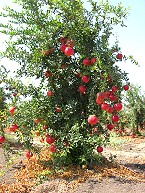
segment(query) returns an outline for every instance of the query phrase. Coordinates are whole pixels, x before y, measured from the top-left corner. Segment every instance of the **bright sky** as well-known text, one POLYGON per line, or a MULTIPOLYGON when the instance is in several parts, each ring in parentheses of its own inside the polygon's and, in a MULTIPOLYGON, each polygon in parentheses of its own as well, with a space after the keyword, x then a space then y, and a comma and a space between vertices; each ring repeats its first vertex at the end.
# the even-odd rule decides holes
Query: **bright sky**
MULTIPOLYGON (((139 62, 140 67, 135 66, 128 62, 126 63, 120 64, 120 67, 129 73, 130 82, 140 85, 145 92, 145 20, 145 0, 138 0, 140 1, 134 0, 122 0, 123 4, 126 6, 130 5, 131 10, 130 11, 130 15, 126 21, 127 28, 120 28, 116 29, 116 31, 119 37, 119 39, 123 54, 128 55, 126 54, 130 54, 133 55, 135 59, 139 62)), ((111 4, 113 2, 119 2, 119 0, 110 0, 111 4)))
MULTIPOLYGON (((127 28, 123 28, 119 27, 114 29, 114 30, 118 35, 118 37, 120 44, 121 49, 123 54, 128 55, 133 55, 135 59, 139 62, 140 67, 138 67, 134 65, 129 62, 123 63, 125 62, 119 62, 119 67, 129 73, 129 78, 131 83, 138 84, 145 92, 145 0, 122 0, 122 4, 126 7, 130 6, 130 14, 127 20, 126 21, 127 28)), ((15 64, 6 59, 3 59, 0 63, 0 65, 3 64, 6 66, 12 66, 14 70, 14 67, 15 64)), ((0 0, 0 11, 5 4, 10 5, 13 0, 8 0, 4 1, 0 0)), ((4 35, 0 34, 0 41, 1 45, 0 50, 4 49, 3 48, 2 41, 6 38, 4 35)), ((121 0, 109 0, 110 4, 111 4, 115 5, 121 1, 121 0)), ((85 5, 88 6, 87 1, 88 0, 83 0, 85 1, 85 5)))

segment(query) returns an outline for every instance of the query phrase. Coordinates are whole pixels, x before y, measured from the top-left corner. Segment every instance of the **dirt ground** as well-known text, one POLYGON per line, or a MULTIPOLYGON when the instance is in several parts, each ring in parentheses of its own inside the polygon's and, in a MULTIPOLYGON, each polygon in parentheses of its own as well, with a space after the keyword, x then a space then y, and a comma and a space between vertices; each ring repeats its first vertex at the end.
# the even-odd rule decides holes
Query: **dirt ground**
MULTIPOLYGON (((124 192, 131 193, 145 193, 145 183, 143 182, 136 182, 128 180, 124 178, 108 177, 109 178, 104 178, 101 180, 90 178, 86 181, 82 183, 74 190, 69 191, 66 187, 60 187, 60 181, 58 180, 53 181, 49 182, 45 182, 42 184, 34 188, 31 192, 32 193, 74 193, 126 193, 124 192)), ((114 146, 104 148, 103 155, 108 158, 106 159, 111 159, 116 162, 128 168, 128 169, 136 171, 138 173, 142 174, 143 179, 145 179, 145 138, 135 138, 133 139, 123 138, 121 142, 117 143, 119 144, 114 146)), ((24 159, 23 155, 18 158, 10 167, 11 168, 7 169, 5 167, 4 155, 3 157, 2 149, 0 147, 0 170, 4 169, 7 171, 4 175, 0 177, 0 184, 5 182, 10 183, 11 183, 15 180, 10 178, 14 175, 13 174, 14 170, 19 168, 19 167, 22 163, 20 162, 24 159)))
POLYGON ((145 193, 145 183, 138 183, 130 182, 126 182, 111 178, 106 178, 108 179, 104 179, 100 182, 97 181, 93 179, 90 179, 88 180, 79 187, 75 192, 76 193, 145 193))

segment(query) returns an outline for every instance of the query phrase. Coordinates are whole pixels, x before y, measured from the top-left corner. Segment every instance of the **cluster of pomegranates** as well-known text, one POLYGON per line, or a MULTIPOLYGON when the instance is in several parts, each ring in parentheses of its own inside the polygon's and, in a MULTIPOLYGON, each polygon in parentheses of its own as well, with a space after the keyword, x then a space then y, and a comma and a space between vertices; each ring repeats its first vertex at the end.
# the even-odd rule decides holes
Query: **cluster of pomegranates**
MULTIPOLYGON (((116 95, 115 97, 115 92, 116 92, 118 88, 116 86, 112 86, 112 89, 110 91, 102 92, 97 93, 96 98, 96 104, 100 105, 100 108, 104 111, 109 112, 107 113, 112 114, 110 123, 107 126, 108 130, 112 131, 115 126, 114 123, 118 123, 119 121, 119 117, 117 113, 118 112, 122 110, 123 106, 121 102, 115 102, 117 99, 116 95), (107 99, 109 101, 114 102, 113 105, 108 102, 104 101, 107 99)), ((95 115, 90 115, 87 120, 88 122, 92 127, 98 123, 98 117, 95 115)), ((97 146, 97 152, 99 153, 103 151, 103 149, 100 145, 99 148, 97 146)), ((124 85, 123 87, 126 92, 129 88, 129 86, 128 85, 124 85)))
POLYGON ((74 42, 73 40, 68 40, 68 38, 64 37, 66 38, 60 37, 60 41, 61 45, 60 44, 60 49, 65 55, 69 57, 74 54, 74 48, 73 50, 74 42))

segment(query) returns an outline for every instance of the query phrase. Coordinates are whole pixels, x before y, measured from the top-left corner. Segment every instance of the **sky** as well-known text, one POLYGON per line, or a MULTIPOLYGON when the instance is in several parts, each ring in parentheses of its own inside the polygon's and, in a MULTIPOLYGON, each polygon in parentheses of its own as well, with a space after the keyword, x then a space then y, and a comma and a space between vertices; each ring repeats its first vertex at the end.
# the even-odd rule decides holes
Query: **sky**
MULTIPOLYGON (((126 28, 118 27, 114 29, 114 31, 117 35, 120 43, 119 44, 121 48, 122 54, 127 55, 133 55, 136 60, 138 61, 139 65, 139 67, 135 65, 128 61, 129 62, 119 62, 118 64, 121 69, 127 72, 131 83, 135 84, 142 87, 141 88, 144 92, 145 90, 145 0, 109 0, 109 3, 113 5, 117 5, 117 3, 122 2, 125 8, 130 6, 130 9, 128 18, 125 23, 127 26, 126 28)), ((13 69, 14 70, 17 65, 13 62, 12 62, 7 59, 3 59, 0 63, 0 65, 3 64, 7 67, 12 67, 11 70, 13 69)), ((13 4, 11 4, 13 0, 8 0, 4 1, 0 0, 0 10, 6 4, 11 6, 13 4)), ((7 37, 2 34, 0 34, 0 50, 1 52, 4 48, 3 41, 7 37)), ((86 8, 88 5, 87 0, 84 0, 86 8)))
MULTIPOLYGON (((145 0, 138 0, 140 1, 134 0, 124 0, 122 1, 125 7, 130 5, 131 11, 130 9, 130 14, 126 22, 127 27, 125 28, 121 28, 115 29, 118 35, 119 41, 122 49, 122 53, 126 55, 133 55, 135 59, 139 62, 139 67, 135 66, 130 63, 129 62, 120 64, 121 69, 123 69, 127 72, 129 73, 130 82, 140 85, 143 90, 145 91, 145 0)), ((117 0, 110 0, 111 4, 112 3, 120 2, 117 0)))

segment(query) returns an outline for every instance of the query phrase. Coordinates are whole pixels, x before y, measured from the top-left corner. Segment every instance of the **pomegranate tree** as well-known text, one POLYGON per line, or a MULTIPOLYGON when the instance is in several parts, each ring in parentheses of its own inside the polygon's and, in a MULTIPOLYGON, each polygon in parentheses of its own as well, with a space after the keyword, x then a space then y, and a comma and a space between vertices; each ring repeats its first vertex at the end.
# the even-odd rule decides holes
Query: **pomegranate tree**
POLYGON ((118 64, 124 58, 117 42, 110 45, 109 37, 113 35, 112 30, 114 26, 119 24, 123 25, 123 20, 127 13, 125 9, 121 5, 112 7, 106 2, 101 3, 90 1, 90 10, 86 10, 81 1, 69 0, 64 4, 63 0, 57 1, 53 0, 49 3, 41 0, 36 1, 32 0, 28 3, 20 0, 16 1, 21 7, 19 15, 14 12, 15 7, 5 10, 8 19, 10 17, 10 25, 1 25, 3 33, 8 32, 11 36, 11 43, 6 44, 6 49, 2 55, 14 61, 18 62, 19 67, 16 71, 15 78, 8 78, 6 72, 0 71, 1 79, 5 88, 11 88, 6 91, 11 96, 8 102, 7 117, 7 124, 10 131, 17 135, 23 146, 28 151, 25 156, 30 159, 35 152, 38 153, 33 142, 33 137, 38 137, 40 143, 50 150, 53 159, 56 166, 72 164, 89 164, 95 158, 93 149, 96 149, 98 153, 102 152, 105 145, 108 141, 109 134, 115 127, 115 123, 118 127, 120 118, 120 112, 123 106, 121 100, 121 92, 127 91, 129 82, 126 73, 120 70, 118 64), (21 81, 21 76, 25 79, 26 83, 21 81), (114 19, 112 21, 112 14, 114 19))

